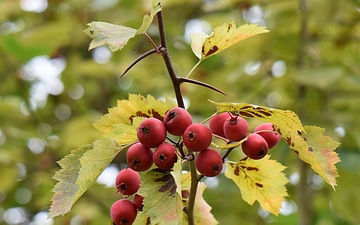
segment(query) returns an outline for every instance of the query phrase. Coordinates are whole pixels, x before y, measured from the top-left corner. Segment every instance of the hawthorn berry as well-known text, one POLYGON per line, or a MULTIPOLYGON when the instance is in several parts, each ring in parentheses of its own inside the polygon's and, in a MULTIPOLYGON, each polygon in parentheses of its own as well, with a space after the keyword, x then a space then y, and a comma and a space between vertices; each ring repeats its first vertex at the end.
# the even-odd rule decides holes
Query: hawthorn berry
POLYGON ((153 161, 156 166, 160 169, 165 170, 170 170, 174 165, 177 160, 176 148, 171 144, 166 142, 164 142, 155 149, 153 156, 153 161))
POLYGON ((134 203, 131 201, 127 199, 122 199, 115 202, 114 202, 110 209, 110 214, 111 218, 115 225, 130 225, 135 221, 137 214, 137 209, 134 203))
POLYGON ((176 107, 166 112, 163 123, 164 123, 166 130, 171 134, 177 136, 181 136, 187 127, 191 124, 192 124, 192 118, 189 112, 183 108, 179 107, 176 107))
POLYGON ((243 118, 239 116, 231 116, 225 120, 223 127, 225 137, 231 141, 239 141, 246 137, 249 128, 248 125, 247 121, 243 118))
POLYGON ((124 195, 131 195, 137 192, 140 187, 140 182, 141 184, 139 173, 135 171, 130 168, 127 168, 122 170, 117 174, 115 182, 118 192, 122 193, 124 195))
POLYGON ((163 122, 155 118, 147 118, 141 122, 137 130, 137 137, 140 143, 149 148, 157 147, 159 145, 165 141, 166 137, 166 130, 164 125, 163 122))
POLYGON ((134 199, 133 201, 138 210, 139 210, 141 211, 143 207, 143 203, 144 197, 138 194, 135 194, 134 199))
POLYGON ((209 127, 212 133, 219 136, 224 137, 225 137, 224 130, 223 128, 225 120, 230 117, 230 114, 228 112, 224 112, 224 113, 217 114, 216 116, 212 117, 209 121, 209 127))
POLYGON ((245 155, 252 159, 260 159, 264 157, 267 153, 269 148, 267 143, 265 139, 260 135, 255 133, 251 133, 247 138, 247 140, 242 143, 242 149, 245 155))
POLYGON ((139 172, 148 170, 152 165, 153 163, 153 151, 149 148, 140 143, 135 143, 127 150, 126 157, 127 163, 130 168, 134 170, 139 172))
POLYGON ((209 128, 203 124, 197 123, 193 123, 187 127, 182 136, 183 138, 183 142, 186 147, 193 151, 199 151, 204 150, 210 146, 212 139, 212 134, 209 128))
POLYGON ((278 144, 281 139, 281 135, 276 132, 272 123, 265 123, 258 125, 254 130, 254 132, 262 136, 266 141, 268 145, 269 149, 270 149, 276 145, 278 144), (269 132, 270 131, 272 132, 269 132))
POLYGON ((223 167, 223 163, 222 158, 218 151, 215 150, 210 148, 207 148, 199 153, 196 157, 195 160, 195 164, 197 169, 201 174, 205 176, 212 177, 218 175, 221 171, 223 167))

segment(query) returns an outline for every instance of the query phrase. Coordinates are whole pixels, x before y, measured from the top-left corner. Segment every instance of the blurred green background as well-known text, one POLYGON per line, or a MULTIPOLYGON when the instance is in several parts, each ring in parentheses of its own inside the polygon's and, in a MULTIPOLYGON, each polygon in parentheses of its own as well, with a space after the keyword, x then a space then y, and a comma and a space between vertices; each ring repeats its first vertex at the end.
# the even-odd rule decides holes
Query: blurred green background
MULTIPOLYGON (((178 75, 185 76, 197 61, 189 46, 189 33, 202 31, 208 33, 214 27, 233 20, 238 25, 246 23, 257 23, 268 27, 271 33, 259 35, 244 41, 204 61, 195 71, 191 77, 213 85, 228 93, 226 97, 207 89, 189 84, 182 85, 184 95, 190 111, 196 120, 200 121, 214 112, 214 106, 206 100, 244 102, 291 110, 299 114, 303 124, 325 127, 327 135, 342 143, 337 150, 342 161, 337 165, 340 176, 335 191, 298 159, 283 142, 270 152, 273 157, 289 168, 285 170, 290 181, 287 186, 289 194, 278 218, 260 209, 257 202, 251 207, 243 201, 237 186, 223 176, 204 180, 210 186, 205 192, 205 198, 213 208, 212 212, 221 224, 292 224, 311 225, 360 224, 360 150, 360 0, 165 0, 162 1, 170 55, 178 75)), ((106 46, 88 51, 90 40, 83 31, 90 21, 103 21, 137 28, 141 24, 143 15, 149 13, 151 0, 0 0, 0 224, 62 225, 107 224, 109 220, 109 207, 117 197, 113 185, 113 180, 118 170, 124 167, 124 155, 120 154, 94 185, 74 206, 70 214, 46 220, 55 181, 52 177, 59 168, 56 163, 72 149, 100 138, 101 134, 92 127, 92 123, 116 104, 117 99, 127 98, 128 93, 151 94, 158 98, 166 96, 175 97, 161 57, 155 54, 143 60, 119 80, 119 76, 134 59, 153 47, 143 35, 130 40, 122 51, 111 53, 106 46)), ((159 44, 155 20, 147 33, 159 44)), ((259 121, 249 120, 250 125, 253 129, 259 121)), ((235 152, 230 159, 238 160, 235 152)))

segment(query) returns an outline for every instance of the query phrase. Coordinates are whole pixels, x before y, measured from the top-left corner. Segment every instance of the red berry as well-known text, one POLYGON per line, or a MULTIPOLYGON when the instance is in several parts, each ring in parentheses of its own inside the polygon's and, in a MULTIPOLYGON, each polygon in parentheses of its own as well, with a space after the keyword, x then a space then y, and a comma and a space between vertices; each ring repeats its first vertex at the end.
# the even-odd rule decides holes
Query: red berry
POLYGON ((202 151, 196 156, 195 161, 196 167, 197 169, 202 175, 210 177, 218 175, 221 171, 223 167, 223 163, 221 155, 216 150, 208 148, 202 151))
POLYGON ((128 168, 120 171, 116 177, 115 183, 118 190, 118 191, 124 195, 131 195, 137 192, 140 187, 140 182, 141 184, 139 173, 129 168, 128 168))
POLYGON ((266 141, 268 145, 269 149, 270 149, 276 145, 278 144, 281 139, 281 135, 276 132, 272 123, 264 123, 262 124, 261 124, 255 128, 254 132, 262 136, 266 141), (267 132, 269 131, 274 131, 272 132, 267 132), (262 132, 263 131, 265 132, 262 132))
POLYGON ((139 172, 148 170, 152 165, 153 163, 153 152, 150 148, 146 147, 140 143, 134 143, 128 150, 126 154, 126 159, 129 167, 134 170, 139 172))
POLYGON ((165 115, 163 123, 164 123, 166 129, 170 134, 178 136, 181 136, 187 127, 191 124, 192 124, 192 118, 188 111, 180 107, 175 107, 177 108, 170 109, 165 115))
POLYGON ((265 139, 261 136, 259 134, 253 133, 248 136, 246 141, 242 143, 242 149, 245 155, 252 159, 260 159, 264 157, 267 153, 269 148, 267 143, 265 139))
POLYGON ((226 119, 230 117, 230 114, 227 112, 222 113, 218 114, 210 119, 209 123, 209 127, 212 133, 219 136, 224 137, 225 137, 224 131, 223 128, 224 123, 226 119))
POLYGON ((149 148, 157 147, 159 145, 165 141, 166 137, 166 130, 164 125, 163 122, 155 118, 147 118, 141 122, 137 130, 137 137, 140 143, 149 148))
POLYGON ((225 137, 231 141, 239 141, 246 137, 249 128, 248 125, 247 121, 243 118, 239 116, 231 116, 225 120, 223 128, 225 136, 225 137))
POLYGON ((189 125, 184 132, 182 138, 183 136, 183 142, 186 147, 193 151, 199 151, 204 150, 210 146, 212 139, 212 134, 209 128, 206 126, 202 124, 198 123, 194 123, 194 124, 189 125))
POLYGON ((136 194, 135 193, 134 199, 135 200, 133 200, 136 207, 141 211, 142 211, 143 205, 143 203, 144 197, 140 195, 136 194))
POLYGON ((164 143, 158 146, 154 152, 153 157, 154 164, 160 169, 165 170, 170 170, 174 165, 177 160, 176 148, 171 144, 166 142, 165 142, 164 143))
POLYGON ((111 218, 115 225, 130 225, 135 221, 137 214, 137 209, 135 205, 132 201, 126 199, 122 199, 113 203, 113 204, 110 209, 110 214, 111 218))

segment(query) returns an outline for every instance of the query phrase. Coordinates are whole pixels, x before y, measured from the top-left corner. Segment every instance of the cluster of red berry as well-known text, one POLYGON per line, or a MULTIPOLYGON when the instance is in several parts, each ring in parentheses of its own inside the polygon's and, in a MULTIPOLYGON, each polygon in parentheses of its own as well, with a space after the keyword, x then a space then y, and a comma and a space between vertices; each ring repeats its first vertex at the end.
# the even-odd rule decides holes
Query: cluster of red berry
POLYGON ((233 142, 240 141, 246 137, 246 140, 242 144, 242 150, 246 156, 252 159, 261 159, 267 154, 268 150, 275 146, 281 139, 281 137, 275 130, 272 123, 265 123, 261 124, 254 129, 254 132, 248 135, 249 127, 247 121, 243 118, 239 116, 232 115, 231 113, 221 113, 211 118, 209 122, 210 129, 213 134, 223 137, 233 142))
POLYGON ((246 139, 242 144, 243 151, 249 158, 256 159, 262 158, 267 154, 268 150, 277 144, 281 138, 279 134, 275 132, 272 123, 265 123, 258 126, 254 131, 255 132, 248 135, 249 127, 247 121, 241 117, 230 113, 221 113, 211 118, 209 122, 209 127, 200 123, 194 123, 191 116, 188 111, 179 107, 171 109, 166 113, 163 121, 153 118, 147 118, 140 123, 137 132, 138 142, 134 144, 127 150, 126 157, 128 168, 121 170, 116 177, 116 185, 118 192, 126 196, 134 196, 133 201, 126 198, 116 201, 112 206, 110 210, 111 218, 116 225, 131 224, 135 221, 138 210, 142 210, 143 204, 143 196, 136 194, 141 184, 139 172, 145 171, 151 168, 154 163, 160 170, 171 170, 176 162, 178 155, 181 155, 177 148, 175 142, 171 142, 166 141, 167 133, 176 136, 182 137, 182 143, 189 151, 194 152, 196 167, 200 174, 210 177, 218 175, 222 171, 223 165, 223 158, 217 150, 209 147, 212 141, 213 135, 225 138, 231 142, 242 141, 245 137, 246 139))

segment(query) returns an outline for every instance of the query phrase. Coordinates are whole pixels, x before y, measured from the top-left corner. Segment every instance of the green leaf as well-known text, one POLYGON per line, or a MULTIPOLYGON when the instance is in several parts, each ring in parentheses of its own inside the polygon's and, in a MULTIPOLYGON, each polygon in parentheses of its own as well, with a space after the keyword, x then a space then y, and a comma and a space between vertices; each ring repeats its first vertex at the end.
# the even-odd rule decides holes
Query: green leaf
POLYGON ((122 49, 126 45, 129 40, 135 36, 137 30, 129 27, 103 22, 92 22, 88 24, 89 27, 84 31, 94 40, 90 43, 89 50, 104 45, 108 45, 110 50, 113 52, 122 49))
POLYGON ((215 28, 214 29, 211 35, 207 36, 207 35, 203 33, 191 35, 191 46, 194 53, 200 60, 202 60, 218 53, 239 42, 255 35, 270 32, 265 27, 259 26, 256 24, 247 24, 237 27, 236 26, 235 21, 224 23, 224 24, 215 28), (199 54, 201 51, 201 55, 199 54))
POLYGON ((312 169, 319 175, 329 184, 333 187, 336 186, 336 177, 340 177, 335 166, 336 163, 340 162, 338 155, 334 150, 341 144, 333 140, 329 137, 324 135, 325 129, 314 126, 305 126, 306 133, 302 134, 298 141, 299 142, 295 142, 288 143, 298 156, 302 160, 308 164, 309 164, 312 169), (291 146, 294 143, 295 146, 291 146))
POLYGON ((146 98, 140 95, 133 94, 129 94, 128 100, 118 100, 117 106, 109 109, 109 113, 101 117, 101 119, 95 122, 94 125, 99 131, 106 133, 113 132, 115 124, 121 124, 132 125, 134 117, 153 117, 162 120, 166 112, 167 111, 175 106, 174 102, 168 100, 165 102, 161 100, 156 100, 153 96, 149 95, 146 98))
MULTIPOLYGON (((304 127, 302 126, 301 122, 298 117, 295 113, 289 110, 283 110, 275 109, 267 107, 254 105, 245 103, 237 103, 223 102, 219 103, 211 101, 209 101, 216 105, 217 109, 217 113, 226 112, 230 112, 241 116, 247 118, 256 118, 268 122, 273 123, 275 128, 277 132, 281 134, 283 139, 288 140, 293 140, 297 137, 299 137, 299 133, 305 133, 304 127)), ((239 141, 241 142, 232 143, 228 145, 217 146, 222 149, 226 149, 232 147, 236 147, 240 145, 243 141, 239 141)))
POLYGON ((151 12, 149 17, 149 15, 145 15, 143 18, 143 20, 142 24, 136 33, 136 35, 141 34, 147 33, 146 32, 148 28, 151 24, 153 20, 153 18, 160 10, 161 12, 161 8, 159 0, 153 0, 152 3, 152 7, 151 12))
POLYGON ((176 190, 177 186, 174 177, 168 172, 153 169, 145 172, 140 173, 141 177, 142 185, 137 193, 144 197, 143 205, 144 205, 142 213, 147 216, 149 216, 152 224, 157 224, 178 225, 182 224, 182 205, 181 196, 176 190))
POLYGON ((93 149, 92 145, 90 144, 78 148, 73 151, 58 162, 62 169, 55 173, 53 178, 59 181, 52 190, 54 193, 48 217, 54 217, 59 215, 63 215, 69 212, 72 206, 76 202, 75 197, 77 193, 79 188, 76 184, 76 180, 78 179, 78 175, 81 168, 80 158, 82 157, 84 153, 93 149))
POLYGON ((284 173, 282 171, 286 168, 274 160, 269 160, 270 156, 268 155, 260 160, 253 160, 247 157, 235 163, 233 162, 226 162, 226 167, 225 176, 234 181, 239 188, 243 199, 252 206, 255 201, 258 201, 260 205, 264 210, 272 213, 278 215, 283 202, 285 201, 284 196, 288 196, 285 185, 288 181, 284 173))
POLYGON ((54 177, 58 182, 52 191, 55 193, 52 199, 52 203, 49 214, 49 217, 54 217, 59 215, 63 215, 69 212, 74 203, 90 188, 99 176, 110 163, 117 154, 122 150, 114 140, 109 138, 105 138, 95 142, 91 145, 87 145, 74 150, 68 155, 58 162, 62 169, 56 173, 54 177))

